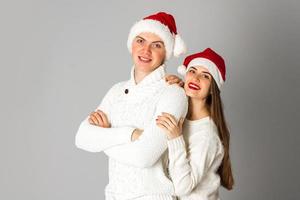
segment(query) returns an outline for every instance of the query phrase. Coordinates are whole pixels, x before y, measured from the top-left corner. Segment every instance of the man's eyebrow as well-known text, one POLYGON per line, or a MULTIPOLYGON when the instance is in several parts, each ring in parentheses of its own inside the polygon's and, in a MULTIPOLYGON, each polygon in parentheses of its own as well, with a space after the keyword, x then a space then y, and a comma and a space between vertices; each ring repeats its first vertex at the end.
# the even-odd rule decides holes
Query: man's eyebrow
MULTIPOLYGON (((154 41, 150 43, 162 43, 160 44, 164 45, 164 42, 159 40, 158 41, 154 41)), ((146 39, 140 36, 136 36, 136 38, 137 38, 147 41, 146 39)))
POLYGON ((145 39, 140 36, 136 36, 136 38, 139 38, 145 40, 145 39))
POLYGON ((160 43, 164 44, 164 42, 162 41, 154 41, 151 43, 160 43))

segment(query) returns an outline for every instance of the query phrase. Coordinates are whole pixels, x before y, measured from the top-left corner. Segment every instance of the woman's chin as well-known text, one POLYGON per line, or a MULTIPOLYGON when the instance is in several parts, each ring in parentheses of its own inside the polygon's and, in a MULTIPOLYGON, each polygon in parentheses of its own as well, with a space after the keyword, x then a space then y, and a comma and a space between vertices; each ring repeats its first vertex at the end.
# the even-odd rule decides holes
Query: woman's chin
POLYGON ((190 97, 191 98, 197 98, 197 91, 192 90, 188 89, 185 89, 186 96, 190 97))

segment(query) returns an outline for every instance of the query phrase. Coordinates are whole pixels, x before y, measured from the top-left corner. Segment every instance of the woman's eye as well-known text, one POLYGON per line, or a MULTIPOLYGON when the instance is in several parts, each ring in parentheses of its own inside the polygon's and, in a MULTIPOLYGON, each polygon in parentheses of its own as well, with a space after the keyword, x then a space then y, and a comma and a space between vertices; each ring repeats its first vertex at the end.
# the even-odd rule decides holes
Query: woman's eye
POLYGON ((193 70, 189 70, 189 73, 195 73, 195 71, 193 70))
POLYGON ((202 77, 206 79, 209 79, 209 76, 206 74, 202 74, 202 77))

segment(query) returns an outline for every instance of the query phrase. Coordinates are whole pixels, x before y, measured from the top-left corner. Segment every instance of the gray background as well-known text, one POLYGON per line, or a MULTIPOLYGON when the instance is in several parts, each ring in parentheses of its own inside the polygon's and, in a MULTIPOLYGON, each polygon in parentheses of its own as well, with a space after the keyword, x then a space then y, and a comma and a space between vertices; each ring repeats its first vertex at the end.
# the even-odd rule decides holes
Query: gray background
MULTIPOLYGON (((300 68, 299 60, 300 42, 300 2, 296 0, 276 1, 257 0, 247 1, 230 0, 222 1, 106 1, 37 0, 17 1, 12 0, 0 2, 0 67, 1 108, 0 171, 0 199, 46 200, 81 199, 104 199, 104 188, 108 181, 106 156, 101 153, 94 154, 77 149, 74 144, 74 138, 78 127, 83 118, 97 106, 108 89, 116 82, 128 79, 132 62, 126 46, 127 35, 133 23, 143 17, 161 10, 173 13, 176 18, 179 32, 187 43, 191 54, 210 46, 224 56, 227 64, 227 82, 223 89, 222 93, 227 119, 231 132, 231 156, 236 184, 233 191, 220 190, 222 199, 234 200, 299 199, 299 134, 300 68)), ((169 72, 176 73, 176 67, 182 62, 183 56, 178 59, 172 59, 168 64, 169 72)))

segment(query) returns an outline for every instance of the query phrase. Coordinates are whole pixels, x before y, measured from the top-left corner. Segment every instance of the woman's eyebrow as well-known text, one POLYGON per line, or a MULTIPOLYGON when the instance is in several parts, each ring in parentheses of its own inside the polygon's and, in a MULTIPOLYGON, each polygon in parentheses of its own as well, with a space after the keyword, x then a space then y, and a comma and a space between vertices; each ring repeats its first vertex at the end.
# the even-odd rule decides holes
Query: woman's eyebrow
MULTIPOLYGON (((202 73, 205 73, 211 75, 210 73, 206 71, 202 71, 202 73)), ((197 68, 196 68, 192 66, 189 68, 191 68, 197 71, 197 68)))

